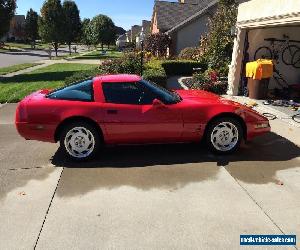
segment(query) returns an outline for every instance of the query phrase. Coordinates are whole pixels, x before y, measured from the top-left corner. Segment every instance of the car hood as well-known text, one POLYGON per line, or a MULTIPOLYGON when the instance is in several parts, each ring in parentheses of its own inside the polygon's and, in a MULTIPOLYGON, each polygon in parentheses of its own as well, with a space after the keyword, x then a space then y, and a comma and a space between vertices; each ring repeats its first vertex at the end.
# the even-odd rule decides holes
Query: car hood
POLYGON ((200 100, 207 99, 211 100, 220 101, 221 99, 221 97, 215 94, 208 92, 200 90, 177 90, 176 92, 184 99, 200 100))

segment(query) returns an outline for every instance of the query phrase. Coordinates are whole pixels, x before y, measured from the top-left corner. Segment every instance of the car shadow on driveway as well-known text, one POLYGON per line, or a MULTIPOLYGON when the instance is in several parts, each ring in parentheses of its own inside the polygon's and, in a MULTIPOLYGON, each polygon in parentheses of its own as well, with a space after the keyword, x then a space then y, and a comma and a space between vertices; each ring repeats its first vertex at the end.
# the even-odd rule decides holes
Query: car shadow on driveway
POLYGON ((274 133, 270 133, 244 145, 236 154, 225 156, 215 155, 207 151, 204 145, 192 144, 155 145, 143 146, 121 146, 103 149, 93 161, 85 162, 73 162, 65 158, 60 149, 56 153, 53 157, 52 164, 58 167, 65 167, 62 180, 62 188, 58 190, 58 195, 65 196, 72 196, 89 192, 98 188, 104 188, 111 189, 126 185, 146 190, 154 188, 166 188, 171 190, 180 188, 190 183, 202 181, 215 178, 220 170, 220 167, 225 167, 233 177, 244 182, 261 184, 277 182, 276 173, 278 171, 295 168, 300 165, 299 156, 300 158, 300 148, 296 145, 288 140, 274 133))

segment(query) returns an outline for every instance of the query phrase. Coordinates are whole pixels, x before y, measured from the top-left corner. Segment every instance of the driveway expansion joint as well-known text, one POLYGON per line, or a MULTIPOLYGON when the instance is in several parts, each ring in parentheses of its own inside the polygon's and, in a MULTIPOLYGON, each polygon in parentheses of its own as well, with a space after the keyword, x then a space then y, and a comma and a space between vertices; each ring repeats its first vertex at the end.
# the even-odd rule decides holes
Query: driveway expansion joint
POLYGON ((243 187, 237 179, 233 177, 227 169, 228 168, 224 167, 226 170, 226 171, 234 180, 242 189, 247 195, 259 208, 268 218, 277 229, 284 235, 286 235, 285 233, 280 227, 271 217, 259 204, 254 198, 248 191, 245 187, 243 187))
POLYGON ((64 171, 64 169, 63 167, 61 173, 57 182, 57 184, 54 191, 48 207, 46 213, 41 227, 37 238, 34 246, 34 250, 37 248, 37 245, 39 241, 41 234, 47 218, 47 216, 49 212, 54 198, 58 188, 62 175, 64 171))

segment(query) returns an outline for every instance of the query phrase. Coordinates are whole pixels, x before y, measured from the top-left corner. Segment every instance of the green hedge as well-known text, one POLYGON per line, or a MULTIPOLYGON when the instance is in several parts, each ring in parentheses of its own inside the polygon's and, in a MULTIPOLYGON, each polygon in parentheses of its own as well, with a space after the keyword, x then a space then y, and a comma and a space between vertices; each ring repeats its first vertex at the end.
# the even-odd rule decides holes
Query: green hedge
POLYGON ((94 69, 85 71, 80 71, 71 76, 66 78, 64 83, 66 84, 64 85, 70 85, 70 84, 82 81, 86 79, 94 77, 98 75, 102 74, 102 71, 97 68, 94 69))
POLYGON ((148 80, 152 82, 156 83, 161 86, 164 87, 166 87, 167 81, 167 76, 164 70, 165 69, 156 69, 150 68, 145 70, 143 75, 143 79, 148 80))
POLYGON ((191 61, 187 60, 169 60, 162 63, 162 67, 163 67, 165 71, 168 76, 181 75, 192 75, 194 72, 193 68, 201 68, 202 71, 204 71, 208 68, 206 64, 202 62, 191 61))

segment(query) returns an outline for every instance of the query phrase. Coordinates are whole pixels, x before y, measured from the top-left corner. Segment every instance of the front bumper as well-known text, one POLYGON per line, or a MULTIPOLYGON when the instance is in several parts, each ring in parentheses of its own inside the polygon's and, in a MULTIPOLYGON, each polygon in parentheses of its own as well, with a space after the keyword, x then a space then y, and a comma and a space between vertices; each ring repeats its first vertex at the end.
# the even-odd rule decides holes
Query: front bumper
POLYGON ((271 131, 271 129, 270 125, 268 121, 256 121, 258 122, 247 123, 247 140, 251 140, 256 137, 267 133, 271 131))

